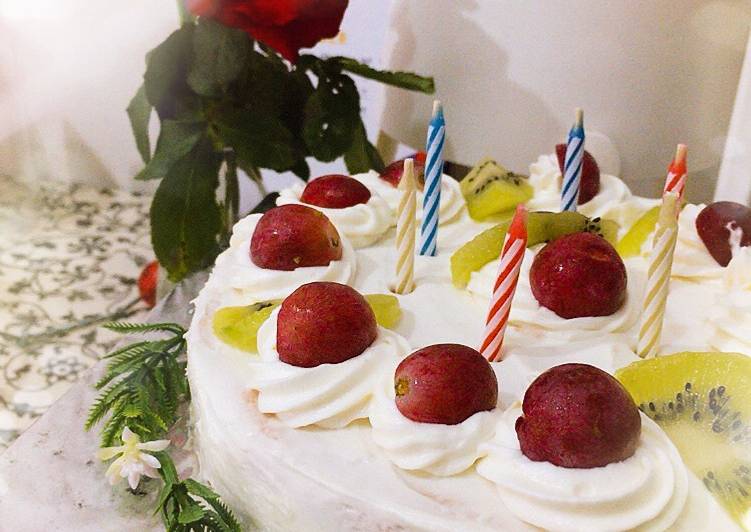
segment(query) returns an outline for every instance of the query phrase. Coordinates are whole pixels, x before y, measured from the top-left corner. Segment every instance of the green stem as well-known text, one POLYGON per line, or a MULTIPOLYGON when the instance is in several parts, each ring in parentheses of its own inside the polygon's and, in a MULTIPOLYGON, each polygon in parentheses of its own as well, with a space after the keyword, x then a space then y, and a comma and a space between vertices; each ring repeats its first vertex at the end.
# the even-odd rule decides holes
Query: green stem
POLYGON ((177 0, 177 4, 178 10, 181 26, 190 23, 194 22, 194 18, 186 6, 186 0, 177 0))
POLYGON ((251 179, 255 182, 259 192, 262 198, 264 198, 269 194, 263 182, 263 180, 258 169, 254 167, 248 167, 244 169, 251 179))
POLYGON ((224 156, 227 167, 225 174, 225 188, 224 211, 225 215, 224 230, 226 242, 229 242, 229 238, 231 234, 232 228, 239 218, 239 185, 236 156, 234 150, 226 150, 224 156))

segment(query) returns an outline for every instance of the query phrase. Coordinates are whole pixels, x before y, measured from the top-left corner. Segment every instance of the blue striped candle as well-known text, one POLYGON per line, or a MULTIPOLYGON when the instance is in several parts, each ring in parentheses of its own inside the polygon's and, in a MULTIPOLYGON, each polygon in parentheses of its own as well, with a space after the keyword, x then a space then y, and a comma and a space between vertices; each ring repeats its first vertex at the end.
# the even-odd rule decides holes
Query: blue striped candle
POLYGON ((576 121, 569 133, 564 163, 564 168, 561 193, 561 211, 576 211, 577 209, 581 177, 582 173, 584 148, 585 137, 583 125, 583 114, 582 109, 576 108, 576 121))
POLYGON ((435 99, 433 107, 433 113, 428 128, 426 152, 425 177, 420 245, 419 250, 419 255, 435 256, 437 252, 437 233, 439 222, 439 209, 440 203, 441 181, 443 170, 443 150, 445 134, 445 121, 441 102, 435 99))

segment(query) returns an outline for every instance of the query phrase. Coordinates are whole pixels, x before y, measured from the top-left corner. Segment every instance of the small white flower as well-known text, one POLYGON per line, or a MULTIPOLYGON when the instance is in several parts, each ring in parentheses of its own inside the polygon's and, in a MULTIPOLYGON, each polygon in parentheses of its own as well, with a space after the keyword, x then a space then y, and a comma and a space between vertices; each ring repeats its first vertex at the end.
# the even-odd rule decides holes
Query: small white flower
POLYGON ((106 473, 109 482, 112 486, 121 478, 127 478, 130 489, 136 489, 142 475, 154 478, 158 477, 156 470, 162 467, 157 458, 145 451, 153 452, 162 451, 170 444, 170 440, 158 440, 142 443, 138 435, 132 432, 129 428, 125 427, 122 434, 123 445, 114 447, 108 447, 100 449, 97 454, 99 459, 106 461, 121 454, 109 467, 106 473))

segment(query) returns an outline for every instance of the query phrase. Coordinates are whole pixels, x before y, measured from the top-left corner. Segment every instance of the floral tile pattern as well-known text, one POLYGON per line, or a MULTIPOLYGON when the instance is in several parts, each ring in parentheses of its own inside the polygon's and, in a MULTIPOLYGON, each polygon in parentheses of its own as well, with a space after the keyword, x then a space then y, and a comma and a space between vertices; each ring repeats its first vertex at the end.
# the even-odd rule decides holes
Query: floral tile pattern
POLYGON ((114 319, 137 319, 148 310, 138 298, 136 281, 141 269, 152 257, 149 240, 148 197, 134 193, 52 183, 39 184, 32 190, 5 177, 0 177, 0 452, 39 416, 117 341, 117 336, 99 327, 102 322, 114 319))

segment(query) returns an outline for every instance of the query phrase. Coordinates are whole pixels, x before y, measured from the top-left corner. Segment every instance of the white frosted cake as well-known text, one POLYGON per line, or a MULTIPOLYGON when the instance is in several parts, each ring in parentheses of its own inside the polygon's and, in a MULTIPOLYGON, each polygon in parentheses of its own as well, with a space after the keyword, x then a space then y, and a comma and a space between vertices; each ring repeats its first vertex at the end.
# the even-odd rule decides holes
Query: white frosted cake
MULTIPOLYGON (((498 400, 495 409, 478 412, 457 424, 423 423, 407 418, 395 405, 394 370, 409 353, 429 345, 447 343, 479 347, 499 260, 494 260, 472 272, 464 288, 453 281, 450 258, 457 249, 498 221, 474 221, 469 215, 458 182, 443 176, 437 257, 416 256, 414 292, 397 296, 402 315, 389 329, 379 324, 375 340, 359 355, 342 362, 300 367, 282 361, 277 350, 277 308, 271 311, 257 333, 257 354, 234 346, 217 336, 213 321, 218 310, 283 299, 304 284, 320 280, 346 284, 363 294, 390 294, 396 256, 394 229, 401 190, 372 173, 353 176, 371 192, 368 201, 347 208, 320 208, 338 230, 342 257, 327 264, 282 271, 259 267, 250 257, 251 239, 262 215, 252 214, 235 225, 230 247, 219 256, 210 278, 197 299, 188 338, 188 366, 194 421, 194 440, 200 461, 200 473, 253 530, 418 530, 423 531, 494 530, 737 530, 738 526, 687 465, 665 431, 643 412, 637 451, 623 461, 589 469, 568 468, 529 459, 521 451, 515 427, 526 388, 546 369, 570 362, 586 363, 611 373, 639 359, 635 352, 651 239, 646 237, 640 253, 624 260, 628 279, 625 302, 613 315, 565 319, 538 303, 530 285, 529 269, 544 243, 527 249, 503 347, 503 361, 491 364, 498 381, 498 400)), ((682 214, 660 352, 727 351, 751 354, 751 248, 737 248, 727 268, 717 263, 697 234, 695 220, 703 206, 687 205, 682 214)), ((634 196, 619 178, 602 174, 599 194, 578 208, 585 216, 617 221, 621 236, 658 201, 634 196)), ((555 156, 543 156, 530 167, 529 211, 558 211, 560 198, 560 174, 555 156)), ((303 203, 303 186, 282 190, 279 205, 303 203)))

